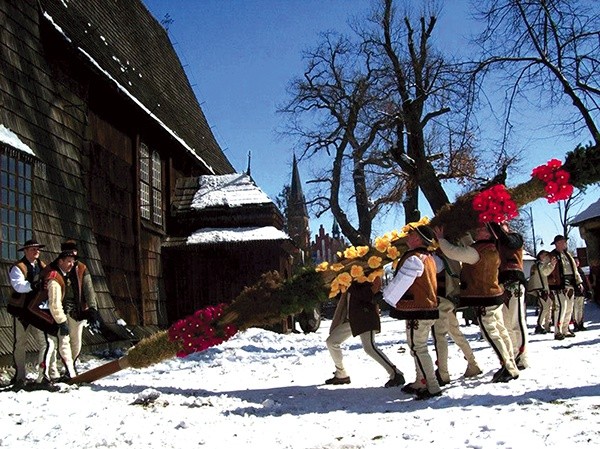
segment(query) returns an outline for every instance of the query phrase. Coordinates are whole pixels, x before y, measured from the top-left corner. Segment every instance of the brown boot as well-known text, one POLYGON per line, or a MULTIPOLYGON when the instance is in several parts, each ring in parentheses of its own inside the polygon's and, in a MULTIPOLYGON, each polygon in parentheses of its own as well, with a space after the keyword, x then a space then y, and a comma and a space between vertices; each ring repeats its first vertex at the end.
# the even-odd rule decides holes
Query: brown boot
POLYGON ((469 363, 465 372, 464 375, 465 378, 470 378, 482 374, 482 371, 477 364, 478 363, 469 363))

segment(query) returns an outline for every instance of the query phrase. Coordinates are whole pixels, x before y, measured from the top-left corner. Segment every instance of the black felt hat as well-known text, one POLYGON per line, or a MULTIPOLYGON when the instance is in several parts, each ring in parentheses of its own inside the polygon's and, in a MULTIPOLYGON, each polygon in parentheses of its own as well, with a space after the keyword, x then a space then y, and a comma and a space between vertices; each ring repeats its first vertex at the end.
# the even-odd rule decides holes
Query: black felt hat
POLYGON ((556 235, 554 238, 553 242, 550 244, 555 245, 558 241, 563 240, 565 241, 569 239, 568 238, 562 235, 556 235))
POLYGON ((33 239, 29 239, 31 240, 27 240, 23 246, 24 247, 19 248, 18 252, 19 251, 22 251, 28 248, 36 247, 39 249, 43 248, 46 246, 45 245, 38 243, 37 240, 33 239))

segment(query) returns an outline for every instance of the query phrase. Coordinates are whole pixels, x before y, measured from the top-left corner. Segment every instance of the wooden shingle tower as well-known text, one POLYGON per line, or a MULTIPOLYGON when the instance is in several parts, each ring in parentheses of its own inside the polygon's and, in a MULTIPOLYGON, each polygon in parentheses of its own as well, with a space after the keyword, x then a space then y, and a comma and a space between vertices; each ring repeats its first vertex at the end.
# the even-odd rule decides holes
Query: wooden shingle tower
POLYGON ((310 250, 310 239, 309 218, 306 205, 306 201, 303 192, 298 169, 297 159, 294 154, 292 170, 292 177, 288 200, 287 215, 288 233, 299 249, 299 253, 294 259, 294 266, 302 266, 310 263, 311 259, 310 250))

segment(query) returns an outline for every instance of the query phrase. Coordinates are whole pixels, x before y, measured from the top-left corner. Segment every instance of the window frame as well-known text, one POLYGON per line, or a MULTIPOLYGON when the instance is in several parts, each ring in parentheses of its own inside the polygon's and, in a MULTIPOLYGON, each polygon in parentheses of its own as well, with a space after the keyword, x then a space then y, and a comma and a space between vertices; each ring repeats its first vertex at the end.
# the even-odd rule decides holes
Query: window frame
POLYGON ((163 165, 158 151, 150 148, 147 144, 142 142, 139 151, 139 180, 140 216, 143 221, 163 229, 164 227, 164 195, 162 190, 163 182, 163 165))
POLYGON ((31 239, 33 235, 33 200, 35 157, 18 150, 4 143, 0 143, 0 260, 7 261, 14 261, 18 259, 18 248, 27 240, 31 239))

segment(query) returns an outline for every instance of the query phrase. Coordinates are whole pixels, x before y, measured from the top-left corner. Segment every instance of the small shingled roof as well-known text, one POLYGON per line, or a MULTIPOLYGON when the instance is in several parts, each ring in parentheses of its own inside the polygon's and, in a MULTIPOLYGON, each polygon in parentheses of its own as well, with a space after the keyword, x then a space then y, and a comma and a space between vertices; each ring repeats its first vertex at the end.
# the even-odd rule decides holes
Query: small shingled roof
POLYGON ((193 198, 191 205, 192 209, 200 210, 215 207, 238 207, 246 205, 268 204, 273 202, 252 180, 249 176, 245 174, 236 173, 234 174, 216 176, 212 175, 203 175, 198 178, 198 189, 193 198))
POLYGON ((590 206, 570 220, 569 224, 572 226, 575 226, 589 220, 594 219, 600 217, 600 198, 596 202, 591 204, 590 206))
POLYGON ((150 13, 140 0, 38 0, 44 17, 58 32, 62 33, 72 46, 81 53, 83 58, 89 58, 92 69, 97 70, 110 82, 117 83, 119 87, 126 90, 128 95, 142 104, 146 112, 155 116, 177 137, 181 139, 191 152, 215 174, 232 173, 234 169, 217 142, 202 111, 178 57, 165 30, 150 13))

